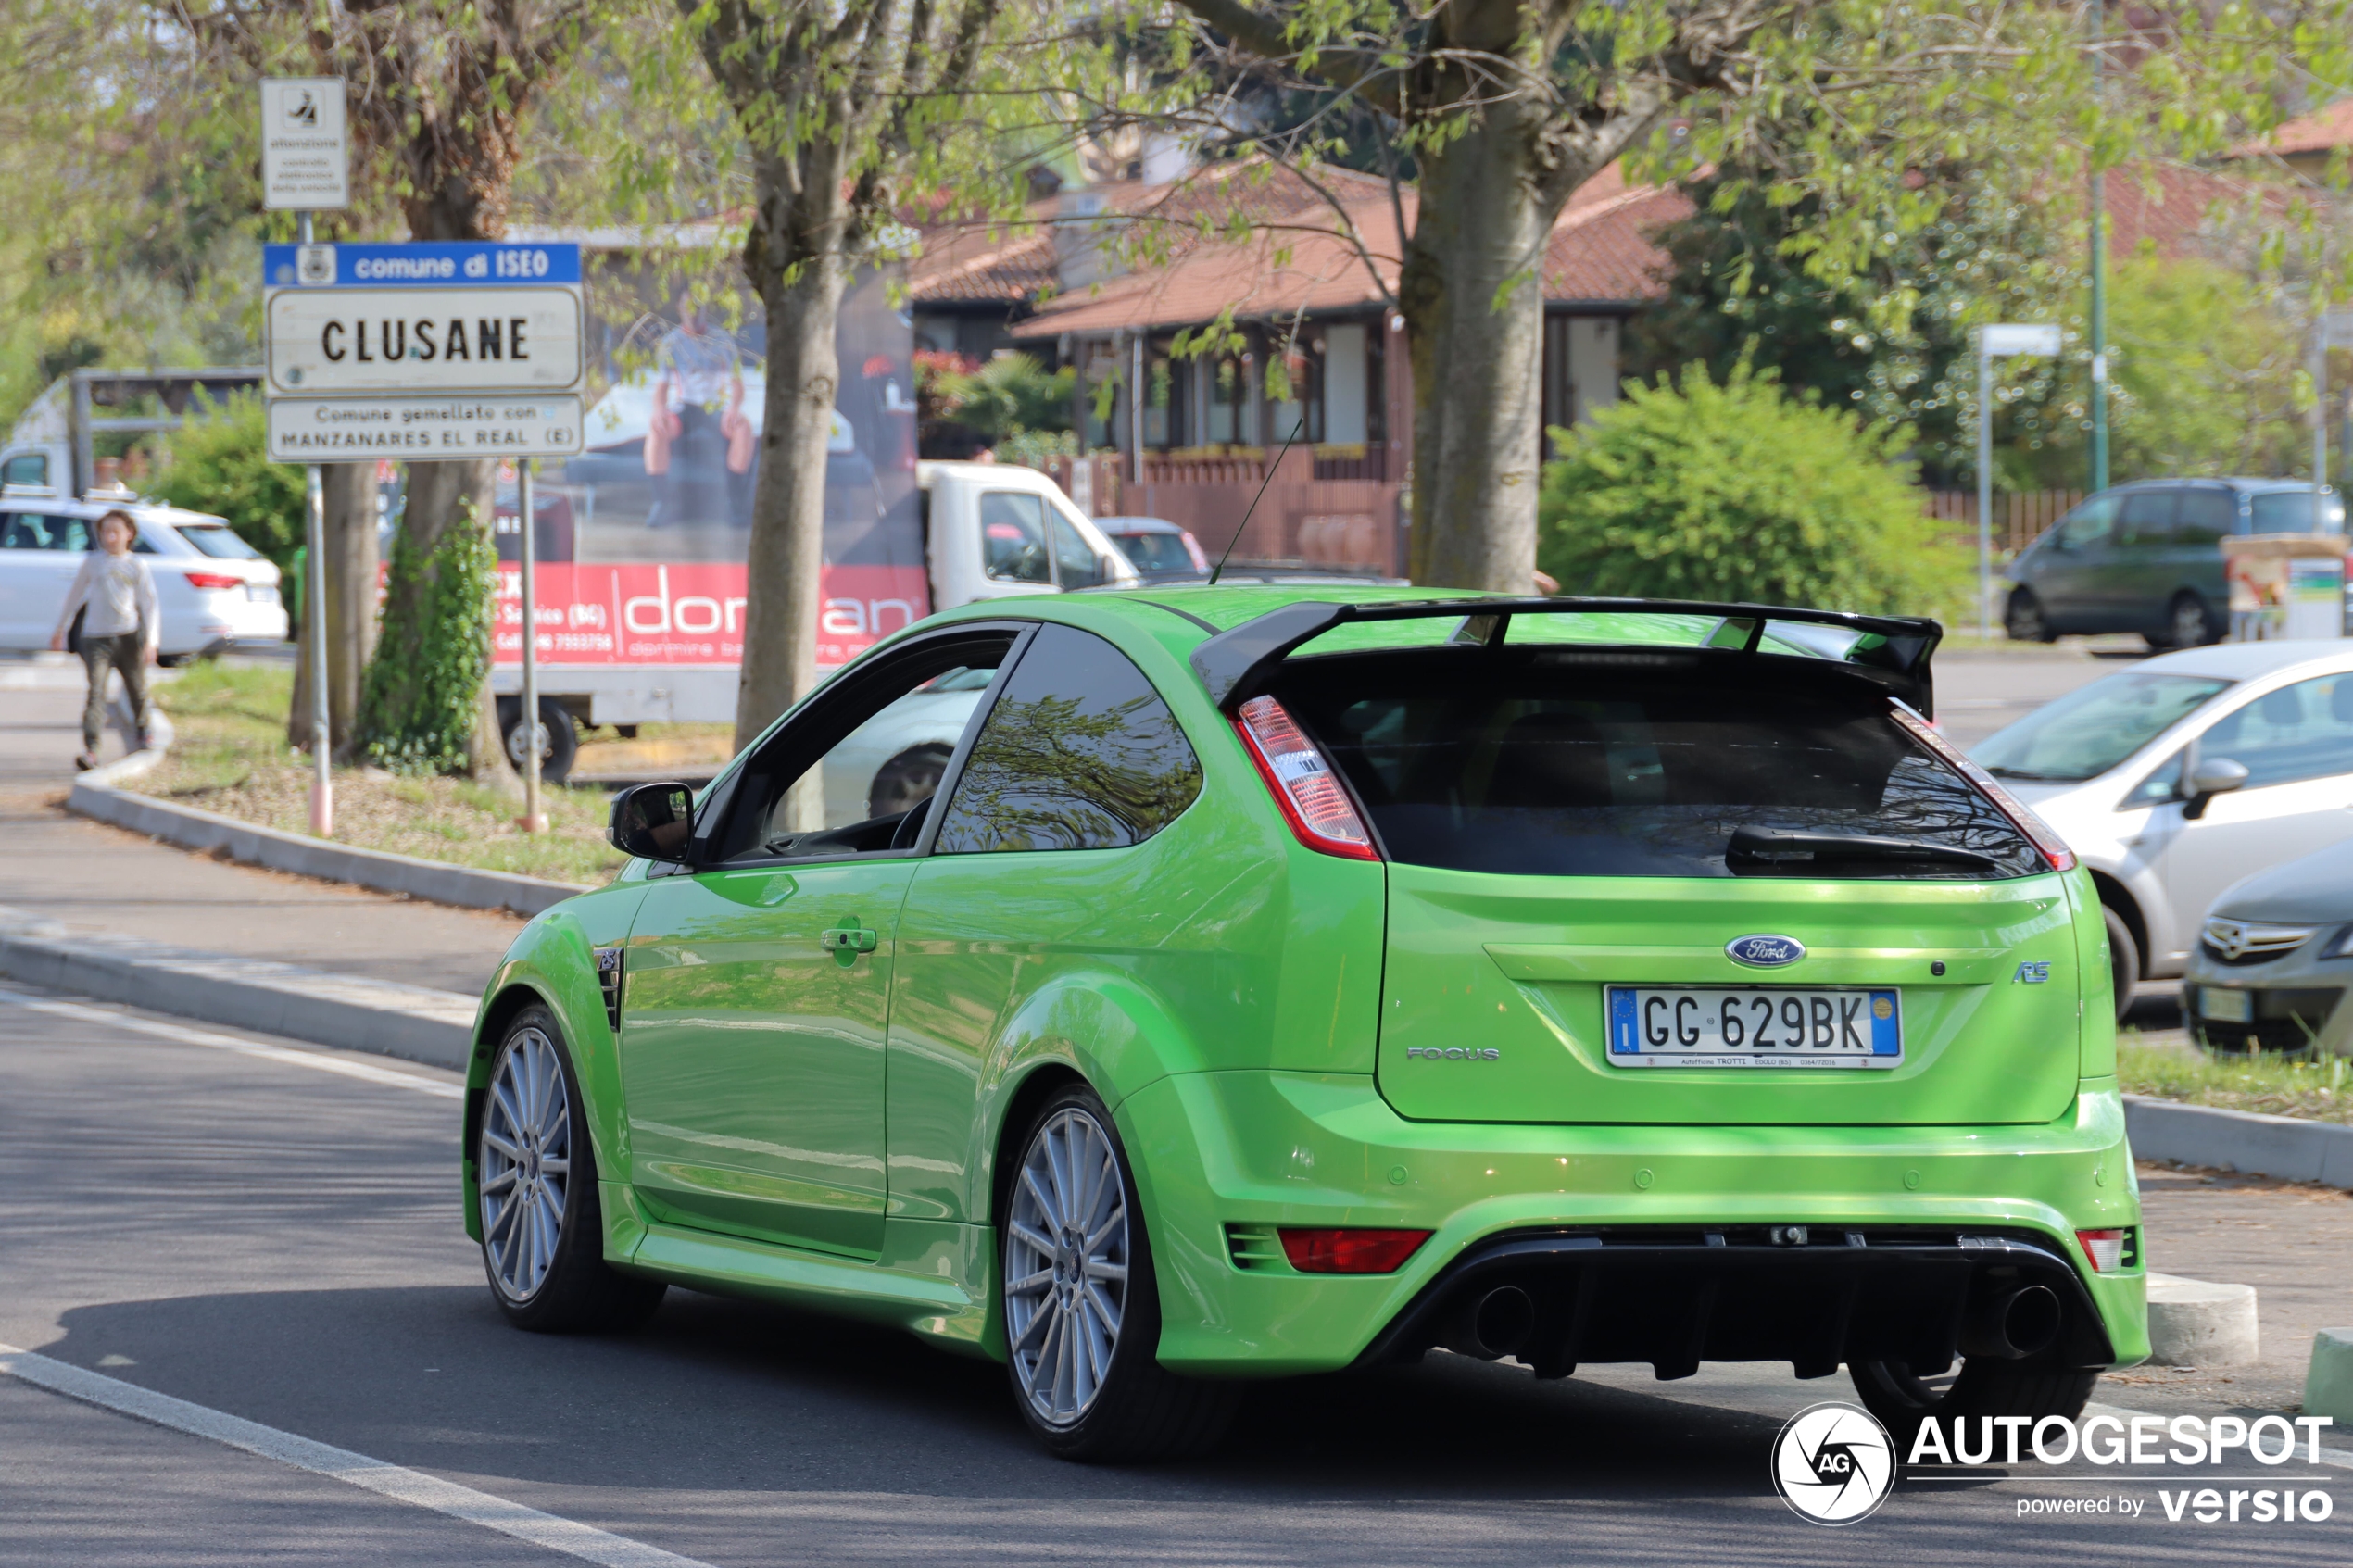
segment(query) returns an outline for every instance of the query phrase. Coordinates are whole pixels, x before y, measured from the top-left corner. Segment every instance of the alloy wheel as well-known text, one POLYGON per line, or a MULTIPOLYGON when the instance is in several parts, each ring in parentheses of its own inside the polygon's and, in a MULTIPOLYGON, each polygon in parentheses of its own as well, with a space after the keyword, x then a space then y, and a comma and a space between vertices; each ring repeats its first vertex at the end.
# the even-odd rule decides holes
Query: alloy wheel
POLYGON ((1109 1372, 1124 1321, 1129 1261, 1128 1216, 1119 1160, 1101 1124, 1081 1109, 1057 1110, 1034 1135, 1016 1177, 1004 1257, 1007 1328, 1019 1384, 1038 1419, 1059 1427, 1077 1422, 1092 1406, 1109 1372))
POLYGON ((555 1260, 567 1205, 571 1162, 569 1098, 562 1060, 551 1040, 537 1028, 524 1028, 510 1038, 501 1054, 485 1098, 477 1164, 483 1232, 493 1282, 510 1301, 526 1302, 539 1291, 555 1260))
POLYGON ((2208 640, 2208 631, 2205 609, 2198 601, 2185 596, 2175 603, 2172 613, 2171 646, 2179 650, 2202 646, 2208 640))

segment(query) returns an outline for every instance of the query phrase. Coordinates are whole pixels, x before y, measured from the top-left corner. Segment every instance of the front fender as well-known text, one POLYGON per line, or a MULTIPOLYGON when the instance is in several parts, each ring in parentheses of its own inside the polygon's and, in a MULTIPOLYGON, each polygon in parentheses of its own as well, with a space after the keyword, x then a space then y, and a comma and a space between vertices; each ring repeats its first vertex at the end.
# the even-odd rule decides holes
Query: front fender
POLYGON ((618 1049, 597 976, 595 948, 623 943, 644 888, 625 883, 558 906, 533 919, 512 943, 485 991, 478 1010, 467 1074, 461 1160, 467 1234, 481 1240, 474 1142, 484 1092, 506 1025, 520 1010, 543 1005, 553 1014, 572 1058, 587 1119, 591 1148, 601 1182, 627 1181, 628 1149, 622 1103, 618 1049))

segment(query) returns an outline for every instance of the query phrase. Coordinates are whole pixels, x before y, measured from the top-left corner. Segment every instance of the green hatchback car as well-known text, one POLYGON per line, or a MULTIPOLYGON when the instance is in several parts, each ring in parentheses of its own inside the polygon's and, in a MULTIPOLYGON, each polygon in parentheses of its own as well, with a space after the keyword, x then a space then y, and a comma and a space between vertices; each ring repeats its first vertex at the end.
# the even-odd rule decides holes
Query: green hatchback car
POLYGON ((1934 622, 1730 605, 1444 596, 1408 588, 1177 587, 971 606, 911 627, 820 686, 697 797, 681 784, 641 785, 614 802, 622 875, 531 922, 484 994, 465 1105, 465 1210, 500 1309, 530 1330, 618 1329, 643 1321, 670 1283, 860 1316, 1007 1366, 1016 1403, 1047 1448, 1076 1460, 1196 1453, 1217 1440, 1246 1381, 1416 1360, 1433 1349, 1523 1362, 1540 1378, 1618 1361, 1684 1377, 1705 1361, 1788 1361, 1801 1379, 1848 1370, 1863 1401, 1900 1432, 1928 1416, 2073 1414, 2101 1372, 2147 1354, 2137 1192, 2118 1092, 2100 902, 2071 854, 1930 724, 1934 622), (923 746, 944 764, 877 772, 923 746))

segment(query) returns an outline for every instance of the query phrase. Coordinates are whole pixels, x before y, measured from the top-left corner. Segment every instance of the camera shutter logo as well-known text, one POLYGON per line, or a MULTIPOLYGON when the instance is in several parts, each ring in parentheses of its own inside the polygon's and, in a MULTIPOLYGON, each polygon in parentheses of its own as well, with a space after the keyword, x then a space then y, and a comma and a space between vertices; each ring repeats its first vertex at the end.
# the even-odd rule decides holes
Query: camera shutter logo
POLYGON ((1855 1523, 1876 1512, 1892 1488, 1896 1471, 1894 1446, 1884 1427, 1868 1412, 1852 1405, 1828 1401, 1806 1408, 1784 1425, 1772 1447, 1771 1470, 1776 1489, 1793 1511, 1813 1523, 1835 1527, 1855 1523))

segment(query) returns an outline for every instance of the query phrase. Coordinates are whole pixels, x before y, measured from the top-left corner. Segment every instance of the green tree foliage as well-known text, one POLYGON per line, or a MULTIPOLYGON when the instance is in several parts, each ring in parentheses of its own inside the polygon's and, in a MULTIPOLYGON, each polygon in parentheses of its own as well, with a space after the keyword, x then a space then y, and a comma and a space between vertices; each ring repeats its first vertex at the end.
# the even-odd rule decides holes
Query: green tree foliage
POLYGON ((1074 366, 1049 372, 1030 355, 1006 352, 976 364, 962 356, 918 353, 916 368, 919 403, 925 417, 950 420, 992 442, 1024 433, 1070 431, 1076 373, 1074 366))
POLYGON ((1777 206, 1761 189, 1754 170, 1712 169, 1688 185, 1695 210, 1658 236, 1669 258, 1666 299, 1630 325, 1629 371, 1642 379, 1696 361, 1721 382, 1743 361, 1779 371, 1782 385, 1856 413, 1872 429, 1912 428, 1924 483, 1954 488, 1974 481, 1976 386, 1972 331, 1984 320, 2050 320, 2070 277, 2075 248, 2049 200, 2033 198, 1988 170, 1950 167, 1921 171, 1921 186, 1940 193, 1943 204, 1925 226, 1907 230, 1888 214, 1885 245, 1856 271, 1825 277, 1808 271, 1790 251, 1791 242, 1820 223, 1818 198, 1777 206))
POLYGON ((1721 382, 1694 365, 1680 380, 1631 384, 1624 400, 1573 432, 1555 432, 1566 456, 1548 468, 1541 499, 1540 560, 1543 570, 1583 593, 1758 602, 1870 612, 1918 612, 1936 606, 1951 568, 1935 547, 1904 451, 1910 431, 1868 424, 1857 414, 1788 395, 1772 372, 1737 365, 1721 382))
POLYGON ((170 461, 150 486, 153 495, 170 504, 223 517, 238 535, 279 566, 293 588, 293 559, 304 543, 307 494, 303 470, 268 458, 265 408, 258 395, 241 392, 218 408, 196 415, 169 437, 170 461))
POLYGON ((374 658, 368 665, 359 714, 358 749, 372 762, 396 771, 413 773, 464 771, 471 764, 480 691, 488 671, 496 551, 487 529, 470 517, 444 531, 429 550, 404 529, 395 535, 386 591, 418 606, 418 614, 384 624, 374 658))

